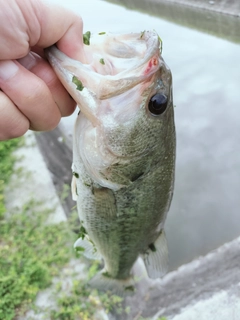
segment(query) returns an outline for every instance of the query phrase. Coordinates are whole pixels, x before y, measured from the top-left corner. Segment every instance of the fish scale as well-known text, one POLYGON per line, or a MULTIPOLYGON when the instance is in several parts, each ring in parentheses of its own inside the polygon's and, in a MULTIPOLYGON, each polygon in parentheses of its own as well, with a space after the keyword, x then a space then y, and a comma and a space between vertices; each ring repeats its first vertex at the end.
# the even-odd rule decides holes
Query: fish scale
POLYGON ((161 55, 159 38, 155 31, 146 31, 138 34, 116 35, 106 34, 92 36, 86 50, 91 61, 76 61, 66 56, 55 47, 48 48, 46 54, 60 80, 78 104, 81 111, 76 120, 73 138, 73 169, 74 173, 72 187, 74 199, 76 199, 80 221, 86 232, 85 236, 81 236, 75 243, 75 247, 82 247, 86 256, 93 259, 103 259, 105 268, 90 281, 93 286, 101 290, 110 290, 118 294, 125 294, 134 284, 131 270, 139 255, 143 258, 149 277, 154 278, 162 277, 167 271, 168 253, 164 229, 164 225, 173 194, 176 144, 172 95, 172 79, 170 70, 165 63, 161 55), (104 65, 97 67, 99 55, 105 55, 111 63, 111 73, 108 65, 104 72, 104 65), (74 76, 74 82, 70 81, 74 76))

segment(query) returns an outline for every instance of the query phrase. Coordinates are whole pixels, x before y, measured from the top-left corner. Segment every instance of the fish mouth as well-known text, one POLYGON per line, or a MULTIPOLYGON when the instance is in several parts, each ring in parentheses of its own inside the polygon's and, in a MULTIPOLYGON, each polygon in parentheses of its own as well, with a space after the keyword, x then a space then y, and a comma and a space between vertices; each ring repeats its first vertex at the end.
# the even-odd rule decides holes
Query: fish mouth
POLYGON ((119 35, 107 33, 102 33, 96 34, 90 37, 90 44, 84 46, 84 52, 81 61, 72 59, 63 53, 54 46, 45 49, 46 56, 62 83, 81 108, 81 110, 88 118, 90 117, 93 123, 97 121, 97 107, 99 100, 104 100, 121 94, 129 90, 138 84, 147 80, 160 68, 160 39, 156 32, 152 31, 146 31, 139 33, 134 33, 119 35))

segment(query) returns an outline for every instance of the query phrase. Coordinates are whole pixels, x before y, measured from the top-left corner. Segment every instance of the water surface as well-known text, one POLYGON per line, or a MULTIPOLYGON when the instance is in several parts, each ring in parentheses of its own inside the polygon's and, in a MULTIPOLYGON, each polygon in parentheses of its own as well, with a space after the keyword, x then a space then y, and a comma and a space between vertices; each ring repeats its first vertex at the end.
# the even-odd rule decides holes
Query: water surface
MULTIPOLYGON (((155 29, 163 40, 163 57, 173 72, 173 87, 175 110, 175 119, 177 134, 177 155, 175 192, 171 208, 167 218, 166 231, 169 246, 170 262, 170 268, 172 269, 212 250, 240 235, 240 225, 239 221, 240 209, 240 112, 240 46, 236 37, 239 33, 239 29, 234 29, 236 25, 232 23, 228 33, 235 36, 221 38, 222 31, 216 32, 217 28, 224 29, 222 25, 214 25, 214 29, 208 26, 209 33, 202 32, 206 25, 205 20, 195 15, 200 31, 191 25, 183 26, 165 20, 150 14, 129 10, 121 6, 98 0, 90 1, 63 1, 62 4, 81 14, 83 18, 85 31, 89 30, 93 32, 106 31, 118 31, 122 32, 150 30, 155 29)), ((62 123, 68 132, 72 131, 74 117, 69 117, 62 123)), ((179 14, 176 19, 186 19, 179 14)))

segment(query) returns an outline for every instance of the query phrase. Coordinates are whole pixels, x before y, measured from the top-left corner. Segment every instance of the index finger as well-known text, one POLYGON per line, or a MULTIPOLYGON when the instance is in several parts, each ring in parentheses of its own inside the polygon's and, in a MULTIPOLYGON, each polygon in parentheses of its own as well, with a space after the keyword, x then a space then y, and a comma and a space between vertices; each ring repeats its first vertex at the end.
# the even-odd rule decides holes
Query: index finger
MULTIPOLYGON (((41 31, 39 39, 32 45, 44 48, 48 47, 56 43, 59 49, 70 57, 78 60, 82 58, 84 54, 83 49, 83 22, 81 17, 77 15, 73 12, 65 8, 61 7, 57 5, 50 5, 42 2, 41 10, 36 11, 36 13, 40 26, 41 31)), ((37 2, 34 0, 33 4, 37 2)))
POLYGON ((56 43, 60 50, 72 58, 76 59, 80 59, 83 51, 83 46, 82 33, 83 23, 81 17, 77 15, 73 12, 57 5, 47 4, 40 0, 7 0, 9 1, 0 0, 0 23, 1 27, 0 56, 0 60, 18 59, 27 55, 31 49, 37 47, 43 49, 56 43))

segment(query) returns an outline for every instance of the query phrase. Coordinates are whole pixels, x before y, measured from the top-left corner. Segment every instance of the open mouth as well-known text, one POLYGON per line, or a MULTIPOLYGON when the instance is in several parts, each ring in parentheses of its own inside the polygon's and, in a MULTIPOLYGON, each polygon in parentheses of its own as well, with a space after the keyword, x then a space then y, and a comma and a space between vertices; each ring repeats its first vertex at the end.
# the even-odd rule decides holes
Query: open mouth
POLYGON ((83 61, 78 61, 70 58, 63 53, 54 46, 46 49, 46 55, 62 83, 81 108, 84 113, 96 119, 92 122, 97 122, 97 107, 98 101, 108 99, 119 95, 126 92, 135 86, 150 79, 160 67, 161 62, 160 57, 160 48, 159 50, 160 41, 156 32, 152 31, 145 31, 140 33, 120 34, 102 33, 91 35, 89 32, 88 43, 84 47, 84 54, 83 61))
POLYGON ((84 47, 84 55, 81 62, 74 60, 66 56, 56 48, 52 47, 46 50, 48 59, 55 69, 64 69, 80 80, 84 84, 82 86, 91 90, 92 84, 85 83, 87 75, 90 79, 90 82, 95 83, 97 78, 99 82, 104 79, 116 81, 120 79, 141 78, 144 76, 149 76, 155 72, 159 66, 159 36, 154 32, 147 31, 140 33, 134 33, 119 35, 101 32, 97 34, 92 35, 88 32, 87 44, 84 47))
POLYGON ((91 70, 102 75, 114 76, 126 70, 130 70, 137 66, 144 57, 147 49, 147 44, 144 38, 141 34, 132 34, 120 35, 122 36, 106 33, 99 33, 91 37, 91 33, 86 33, 89 35, 87 43, 85 46, 85 62, 91 70))

